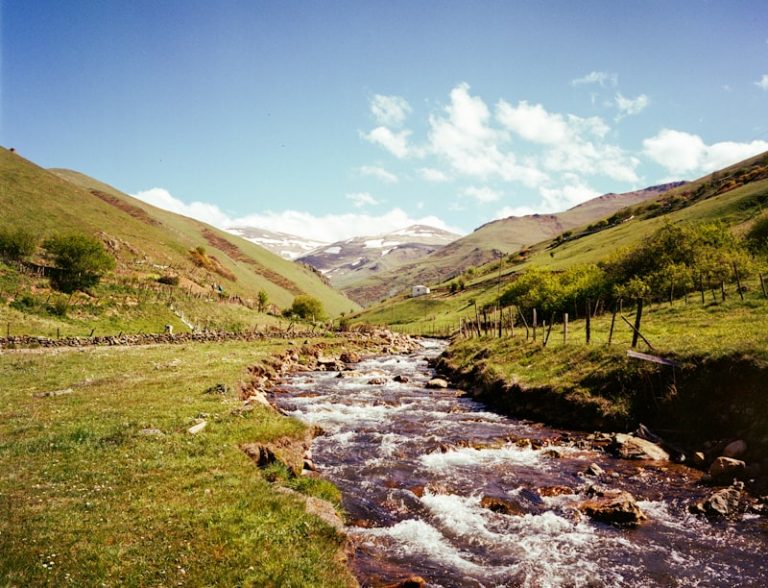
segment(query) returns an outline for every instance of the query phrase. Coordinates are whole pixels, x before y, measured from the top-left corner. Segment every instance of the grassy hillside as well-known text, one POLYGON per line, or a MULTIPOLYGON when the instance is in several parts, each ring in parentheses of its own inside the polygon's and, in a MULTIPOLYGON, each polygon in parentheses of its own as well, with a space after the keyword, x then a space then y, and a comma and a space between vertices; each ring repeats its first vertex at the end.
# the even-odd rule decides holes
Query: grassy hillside
POLYGON ((480 227, 473 232, 414 262, 405 264, 395 270, 381 272, 371 276, 362 275, 363 279, 348 279, 338 284, 352 298, 364 304, 395 295, 418 283, 433 284, 450 278, 467 268, 483 264, 497 258, 503 253, 511 253, 556 236, 564 232, 600 219, 628 206, 650 199, 665 191, 671 184, 622 194, 607 194, 557 214, 533 215, 496 220, 480 227))
MULTIPOLYGON (((42 237, 68 231, 81 231, 98 237, 118 260, 117 269, 105 282, 104 288, 121 291, 125 306, 135 306, 143 288, 156 287, 158 278, 170 275, 179 277, 178 298, 191 301, 213 297, 218 300, 234 298, 239 302, 230 309, 244 312, 244 323, 250 323, 249 308, 261 289, 266 291, 272 304, 281 309, 289 306, 296 295, 309 294, 319 299, 330 316, 356 308, 355 303, 333 289, 314 270, 281 258, 252 243, 195 220, 159 209, 132 198, 107 185, 79 173, 65 170, 46 170, 5 149, 0 149, 0 227, 23 227, 42 237), (203 264, 192 252, 199 248, 204 251, 203 264), (220 296, 214 286, 221 286, 224 296, 220 296)), ((214 323, 220 312, 217 304, 207 308, 199 303, 188 311, 210 316, 214 323)), ((6 296, 14 297, 11 268, 2 271, 6 296)), ((28 280, 22 285, 35 291, 41 287, 41 282, 28 280)), ((166 322, 173 322, 172 316, 166 316, 166 322)))
POLYGON ((578 264, 595 263, 621 248, 635 246, 667 223, 691 222, 719 220, 725 222, 739 235, 768 204, 768 155, 763 154, 664 193, 631 209, 612 225, 608 223, 573 230, 573 235, 566 239, 550 239, 504 257, 500 269, 497 261, 478 266, 463 274, 465 289, 451 294, 448 281, 436 283, 430 296, 413 299, 405 295, 396 296, 369 308, 352 320, 390 325, 413 333, 441 333, 455 328, 461 318, 475 319, 475 308, 494 303, 509 281, 527 267, 538 266, 559 270, 578 264))

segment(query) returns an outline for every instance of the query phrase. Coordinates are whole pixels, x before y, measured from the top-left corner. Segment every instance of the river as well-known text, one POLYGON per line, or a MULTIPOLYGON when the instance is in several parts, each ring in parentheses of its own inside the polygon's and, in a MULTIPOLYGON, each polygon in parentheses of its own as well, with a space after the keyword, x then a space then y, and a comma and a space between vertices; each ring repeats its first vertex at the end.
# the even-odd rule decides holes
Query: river
POLYGON ((764 518, 747 514, 737 521, 713 521, 687 513, 690 502, 709 491, 696 482, 701 473, 679 465, 619 460, 591 447, 581 434, 497 415, 453 389, 427 390, 424 385, 435 375, 426 362, 444 349, 443 342, 425 341, 423 350, 410 355, 365 359, 343 378, 336 372, 300 373, 288 379, 273 399, 285 412, 324 429, 311 448, 318 472, 341 488, 354 552, 351 565, 362 586, 377 586, 415 574, 425 578, 431 586, 456 587, 523 586, 527 587, 708 586, 768 586, 768 529, 764 518), (593 483, 632 492, 648 519, 637 528, 621 528, 588 519, 575 509, 593 483), (593 462, 606 472, 596 478, 584 473, 593 462), (485 508, 497 499, 512 509, 485 508))

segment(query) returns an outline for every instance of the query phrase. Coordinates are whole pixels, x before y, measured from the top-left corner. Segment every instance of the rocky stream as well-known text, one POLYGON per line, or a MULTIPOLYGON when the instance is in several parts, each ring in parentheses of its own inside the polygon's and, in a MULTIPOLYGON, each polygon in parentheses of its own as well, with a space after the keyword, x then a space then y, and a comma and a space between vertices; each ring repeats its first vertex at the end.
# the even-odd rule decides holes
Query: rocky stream
POLYGON ((768 580, 768 520, 746 504, 740 485, 715 487, 701 484, 702 472, 667 460, 663 450, 632 438, 571 432, 497 415, 436 378, 428 363, 444 349, 444 343, 426 340, 420 352, 371 358, 340 371, 303 372, 288 377, 271 399, 282 411, 323 429, 312 445, 313 468, 341 488, 348 524, 352 569, 363 586, 396 585, 411 576, 410 584, 449 587, 546 586, 765 586, 768 580), (618 444, 626 456, 657 459, 622 459, 610 451, 618 444), (642 453, 642 449, 662 451, 660 455, 642 453))

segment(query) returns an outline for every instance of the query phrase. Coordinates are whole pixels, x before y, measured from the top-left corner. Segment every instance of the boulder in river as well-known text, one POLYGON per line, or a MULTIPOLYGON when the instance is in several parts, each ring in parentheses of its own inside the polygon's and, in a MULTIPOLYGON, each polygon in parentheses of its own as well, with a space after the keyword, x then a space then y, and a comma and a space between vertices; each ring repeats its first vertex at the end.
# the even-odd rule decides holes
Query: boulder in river
POLYGON ((591 463, 587 468, 584 473, 590 476, 598 477, 605 473, 603 469, 595 463, 591 463))
POLYGON ((353 351, 343 351, 340 356, 340 360, 345 363, 359 363, 362 358, 357 352, 353 351))
POLYGON ((399 581, 393 584, 388 584, 382 587, 385 588, 425 588, 428 586, 427 581, 423 578, 419 576, 414 575, 399 581))
POLYGON ((577 508, 581 512, 596 520, 616 525, 633 527, 638 525, 647 518, 640 508, 631 494, 622 490, 607 490, 600 495, 579 504, 577 508))
POLYGON ((445 379, 441 378, 434 378, 427 382, 425 387, 429 389, 443 389, 448 388, 448 383, 445 379))
POLYGON ((480 505, 484 508, 500 514, 520 516, 526 514, 526 510, 517 502, 511 499, 489 496, 486 495, 482 497, 480 505))
POLYGON ((744 461, 722 456, 713 461, 708 470, 711 477, 715 479, 727 476, 732 476, 740 473, 745 470, 746 465, 744 461))
POLYGON ((740 512, 740 503, 742 496, 741 492, 735 487, 730 487, 716 491, 704 500, 693 504, 689 508, 690 512, 697 514, 702 514, 713 517, 725 517, 732 516, 740 512))
POLYGON ((661 461, 669 461, 670 456, 666 451, 656 444, 648 440, 630 435, 618 433, 614 437, 611 449, 617 456, 626 459, 631 459, 661 461))
POLYGON ((398 374, 392 379, 396 382, 401 383, 407 383, 410 381, 409 377, 403 374, 398 374))
POLYGON ((741 440, 736 440, 726 445, 721 454, 725 457, 737 459, 742 458, 746 454, 747 450, 747 445, 745 441, 741 440))
POLYGON ((367 384, 372 385, 382 385, 386 383, 388 379, 381 377, 374 377, 367 382, 367 384))

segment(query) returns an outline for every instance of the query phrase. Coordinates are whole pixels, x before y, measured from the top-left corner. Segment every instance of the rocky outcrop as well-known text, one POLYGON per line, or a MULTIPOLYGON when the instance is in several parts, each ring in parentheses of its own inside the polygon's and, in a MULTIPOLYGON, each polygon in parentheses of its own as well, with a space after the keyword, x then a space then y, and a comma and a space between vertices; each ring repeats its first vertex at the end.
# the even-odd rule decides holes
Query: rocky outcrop
POLYGON ((589 500, 580 503, 577 507, 579 511, 596 520, 620 526, 634 527, 638 525, 647 518, 640 508, 631 494, 622 490, 607 490, 596 492, 594 497, 589 500))
POLYGON ((733 486, 715 491, 703 500, 693 504, 689 507, 689 511, 695 514, 699 514, 706 515, 710 517, 731 517, 739 514, 743 511, 742 506, 742 500, 743 496, 740 487, 733 486))
POLYGON ((710 466, 708 472, 713 479, 731 477, 739 474, 745 470, 746 465, 744 461, 722 456, 714 460, 710 466))

